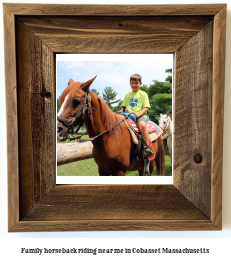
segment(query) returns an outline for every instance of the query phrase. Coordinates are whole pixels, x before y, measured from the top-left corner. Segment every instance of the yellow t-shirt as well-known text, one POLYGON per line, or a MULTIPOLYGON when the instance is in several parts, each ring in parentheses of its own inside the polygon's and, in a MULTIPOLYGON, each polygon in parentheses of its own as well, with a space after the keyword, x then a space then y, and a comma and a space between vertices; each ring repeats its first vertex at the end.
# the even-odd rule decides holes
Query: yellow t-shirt
MULTIPOLYGON (((132 91, 126 94, 122 104, 122 106, 125 106, 129 113, 130 112, 139 113, 142 109, 147 107, 148 109, 151 108, 150 105, 147 93, 141 90, 140 90, 136 92, 134 92, 132 91)), ((143 116, 145 116, 144 114, 143 116)))

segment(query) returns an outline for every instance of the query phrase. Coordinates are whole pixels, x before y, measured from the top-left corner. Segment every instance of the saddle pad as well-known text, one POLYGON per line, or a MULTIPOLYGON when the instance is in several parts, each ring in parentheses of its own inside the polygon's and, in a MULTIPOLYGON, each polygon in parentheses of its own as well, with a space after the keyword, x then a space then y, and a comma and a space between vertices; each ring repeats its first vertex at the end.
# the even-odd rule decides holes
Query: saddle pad
MULTIPOLYGON (((147 128, 151 141, 152 141, 156 140, 159 136, 160 135, 162 134, 162 130, 161 129, 158 125, 151 121, 148 121, 147 124, 147 128)), ((127 122, 131 128, 135 133, 139 133, 140 132, 136 124, 133 120, 129 119, 127 119, 127 122)))

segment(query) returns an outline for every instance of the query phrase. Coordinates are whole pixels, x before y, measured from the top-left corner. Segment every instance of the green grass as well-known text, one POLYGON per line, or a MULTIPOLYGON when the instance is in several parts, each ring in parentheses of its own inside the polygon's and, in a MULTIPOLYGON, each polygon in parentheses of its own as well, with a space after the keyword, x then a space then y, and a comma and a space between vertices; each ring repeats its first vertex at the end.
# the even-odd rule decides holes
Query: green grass
POLYGON ((71 163, 66 164, 58 166, 57 169, 57 175, 60 176, 99 176, 98 171, 98 167, 93 158, 92 159, 88 159, 71 163))
MULTIPOLYGON (((98 171, 98 167, 93 158, 92 159, 88 159, 71 163, 66 164, 58 166, 57 169, 57 175, 60 176, 99 176, 98 171)), ((171 160, 169 156, 165 156, 165 176, 171 176, 172 174, 172 167, 171 160)), ((125 176, 139 176, 139 175, 138 171, 128 171, 125 176)), ((156 174, 156 170, 155 168, 152 174, 153 176, 157 176, 156 174)))

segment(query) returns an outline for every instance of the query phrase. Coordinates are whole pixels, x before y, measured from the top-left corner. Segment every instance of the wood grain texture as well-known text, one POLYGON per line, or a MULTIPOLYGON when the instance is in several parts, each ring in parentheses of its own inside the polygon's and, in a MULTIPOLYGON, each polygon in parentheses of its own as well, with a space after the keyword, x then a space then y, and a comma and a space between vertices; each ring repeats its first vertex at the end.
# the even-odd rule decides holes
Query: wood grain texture
POLYGON ((223 152, 223 136, 224 114, 224 100, 225 78, 225 60, 226 20, 226 14, 227 10, 226 5, 214 18, 213 56, 213 94, 212 101, 213 99, 212 116, 213 127, 212 130, 212 155, 211 178, 212 193, 211 196, 212 201, 211 208, 211 219, 218 227, 222 226, 222 174, 223 152))
POLYGON ((56 105, 54 77, 54 54, 23 24, 17 20, 16 22, 17 40, 17 51, 18 91, 19 128, 20 160, 20 217, 26 215, 41 198, 48 193, 49 190, 55 186, 55 160, 56 152, 55 148, 56 140, 54 136, 55 130, 55 109, 56 105))
POLYGON ((211 165, 212 113, 212 69, 213 47, 212 43, 213 31, 213 23, 211 22, 201 30, 176 52, 176 58, 175 97, 175 128, 174 132, 175 136, 174 143, 174 183, 179 190, 199 209, 210 218, 211 190, 211 165), (202 156, 202 163, 197 163, 194 159, 195 155, 202 156))
POLYGON ((25 4, 5 3, 4 5, 8 7, 16 15, 54 15, 69 16, 73 15, 84 16, 175 16, 188 15, 186 16, 199 15, 203 16, 210 15, 216 15, 225 4, 209 4, 173 5, 72 5, 38 4, 25 4))
POLYGON ((65 48, 65 52, 114 53, 137 53, 145 51, 147 53, 175 52, 179 47, 205 26, 208 22, 212 20, 211 16, 200 18, 194 16, 190 17, 182 16, 184 17, 139 17, 135 18, 131 17, 41 17, 22 17, 18 19, 23 23, 45 44, 56 53, 58 52, 62 53, 65 48))
POLYGON ((11 229, 19 220, 19 191, 18 187, 19 177, 19 166, 18 143, 18 138, 17 99, 16 69, 15 37, 15 33, 14 14, 5 6, 3 6, 4 30, 4 37, 5 57, 8 59, 5 59, 5 79, 6 97, 6 101, 7 109, 6 107, 7 129, 7 157, 8 179, 8 217, 9 215, 8 224, 8 228, 11 229))
POLYGON ((210 230, 217 229, 211 221, 206 217, 172 185, 159 185, 155 186, 145 185, 139 185, 135 186, 131 185, 78 185, 71 186, 69 185, 58 185, 45 197, 34 208, 12 231, 24 231, 25 227, 29 231, 71 231, 75 230, 84 231, 109 230, 113 231, 124 230, 191 230, 197 229, 204 230, 210 230))
POLYGON ((168 220, 176 219, 187 220, 205 220, 209 219, 206 217, 196 208, 172 185, 139 185, 135 186, 127 185, 96 185, 92 186, 84 185, 75 186, 65 185, 58 185, 43 198, 22 221, 30 221, 37 220, 41 221, 56 220, 135 220, 161 220, 159 219, 168 220), (56 214, 54 218, 54 213, 56 214))
POLYGON ((143 219, 138 221, 130 220, 89 220, 85 221, 83 220, 79 221, 73 220, 64 220, 60 221, 56 220, 52 221, 21 221, 15 225, 10 232, 36 232, 47 231, 54 232, 59 231, 63 232, 70 231, 134 231, 172 231, 196 231, 201 230, 205 231, 218 230, 218 229, 211 221, 207 220, 171 220, 167 221, 163 220, 145 220, 143 219))

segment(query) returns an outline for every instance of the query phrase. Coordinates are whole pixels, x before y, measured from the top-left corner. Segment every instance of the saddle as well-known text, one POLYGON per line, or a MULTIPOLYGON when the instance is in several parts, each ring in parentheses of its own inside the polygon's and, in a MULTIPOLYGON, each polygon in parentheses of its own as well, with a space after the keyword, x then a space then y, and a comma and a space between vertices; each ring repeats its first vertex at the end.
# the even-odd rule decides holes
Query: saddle
MULTIPOLYGON (((158 125, 151 121, 149 121, 145 124, 147 124, 147 128, 149 135, 150 141, 152 142, 156 140, 162 133, 163 132, 162 130, 158 125)), ((136 145, 138 141, 138 137, 137 134, 141 132, 140 131, 137 126, 135 122, 131 119, 127 119, 126 121, 128 125, 130 131, 133 131, 131 132, 135 134, 131 136, 134 137, 133 140, 133 141, 136 145)))
MULTIPOLYGON (((126 117, 126 121, 128 128, 129 129, 133 139, 134 144, 138 144, 138 135, 136 134, 140 133, 140 132, 135 122, 136 120, 136 118, 134 114, 126 112, 121 112, 117 114, 120 114, 126 117)), ((151 140, 151 142, 155 141, 161 134, 162 136, 163 131, 158 125, 151 121, 149 119, 148 115, 146 115, 147 119, 146 122, 150 140, 151 140)))
MULTIPOLYGON (((133 168, 135 165, 139 157, 143 151, 143 138, 141 133, 136 124, 132 119, 128 118, 126 121, 127 125, 132 137, 134 143, 137 145, 132 157, 130 165, 129 170, 133 168)), ((154 150, 152 146, 152 142, 154 142, 162 133, 162 131, 160 127, 153 122, 149 121, 147 123, 147 128, 149 135, 149 147, 154 153, 154 150)), ((150 157, 147 160, 144 156, 144 152, 143 154, 144 160, 144 173, 145 175, 149 175, 149 161, 154 159, 155 158, 155 154, 150 157)))

